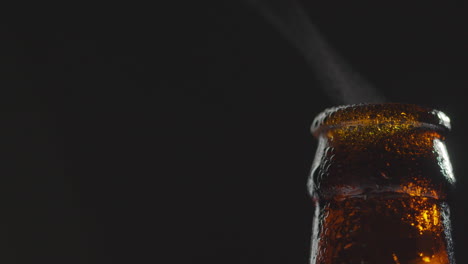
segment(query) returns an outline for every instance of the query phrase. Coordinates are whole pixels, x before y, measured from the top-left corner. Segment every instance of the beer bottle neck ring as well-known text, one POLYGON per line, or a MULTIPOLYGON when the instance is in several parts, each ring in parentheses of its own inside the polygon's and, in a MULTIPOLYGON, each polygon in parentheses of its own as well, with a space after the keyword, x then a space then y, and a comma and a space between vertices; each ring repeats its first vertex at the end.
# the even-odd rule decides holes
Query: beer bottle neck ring
POLYGON ((325 132, 332 129, 341 128, 349 126, 383 126, 387 125, 396 126, 402 126, 414 128, 423 128, 436 131, 441 134, 444 135, 450 131, 451 126, 449 117, 441 111, 435 109, 412 104, 392 103, 382 103, 378 104, 364 104, 344 105, 327 108, 316 117, 313 122, 311 127, 311 131, 314 136, 318 137, 325 132))

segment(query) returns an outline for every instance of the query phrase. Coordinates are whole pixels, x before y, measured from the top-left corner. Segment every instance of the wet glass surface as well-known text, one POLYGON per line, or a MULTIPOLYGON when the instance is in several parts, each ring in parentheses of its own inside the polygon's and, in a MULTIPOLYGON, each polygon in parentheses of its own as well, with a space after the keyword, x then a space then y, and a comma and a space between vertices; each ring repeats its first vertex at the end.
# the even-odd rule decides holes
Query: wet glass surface
POLYGON ((409 263, 454 263, 450 227, 449 207, 447 202, 451 187, 455 181, 444 141, 446 134, 450 128, 450 120, 441 112, 412 105, 390 104, 358 105, 330 109, 318 116, 312 127, 312 131, 319 141, 318 147, 312 170, 309 186, 316 209, 312 242, 311 263, 409 263))

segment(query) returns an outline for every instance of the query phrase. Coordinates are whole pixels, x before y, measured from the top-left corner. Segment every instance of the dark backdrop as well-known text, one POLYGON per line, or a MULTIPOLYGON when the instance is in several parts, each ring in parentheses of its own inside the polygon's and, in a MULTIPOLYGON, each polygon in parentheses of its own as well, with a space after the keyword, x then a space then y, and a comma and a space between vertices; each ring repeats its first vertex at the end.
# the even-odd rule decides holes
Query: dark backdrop
MULTIPOLYGON (((37 12, 34 8, 0 25, 1 103, 5 110, 1 114, 1 177, 2 211, 0 223, 1 263, 307 263, 310 251, 312 205, 306 190, 306 182, 316 145, 308 129, 316 114, 335 103, 326 95, 302 55, 254 9, 242 2, 204 4, 179 2, 158 7, 122 5, 56 7, 61 12, 37 12)), ((464 198, 468 185, 464 175, 464 149, 468 147, 465 88, 467 84, 467 8, 446 4, 395 4, 321 3, 308 2, 303 4, 312 20, 337 53, 392 102, 416 103, 442 110, 452 118, 453 128, 447 143, 458 181, 457 195, 452 212, 456 256, 459 264, 468 262, 468 256, 463 246, 466 242, 467 205, 464 198)))

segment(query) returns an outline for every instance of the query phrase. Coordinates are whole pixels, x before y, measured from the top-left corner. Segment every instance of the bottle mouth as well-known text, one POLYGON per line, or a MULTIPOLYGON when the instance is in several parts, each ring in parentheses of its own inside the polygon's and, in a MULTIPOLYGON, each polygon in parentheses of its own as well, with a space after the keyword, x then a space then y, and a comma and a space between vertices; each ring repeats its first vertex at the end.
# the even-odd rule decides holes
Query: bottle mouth
POLYGON ((449 132, 451 128, 449 117, 441 111, 434 109, 413 104, 393 103, 381 103, 377 104, 362 104, 344 105, 328 108, 316 116, 312 124, 311 129, 312 134, 317 137, 323 133, 333 129, 362 126, 369 127, 376 127, 375 131, 392 131, 404 129, 408 129, 423 128, 436 131, 443 135, 449 132))

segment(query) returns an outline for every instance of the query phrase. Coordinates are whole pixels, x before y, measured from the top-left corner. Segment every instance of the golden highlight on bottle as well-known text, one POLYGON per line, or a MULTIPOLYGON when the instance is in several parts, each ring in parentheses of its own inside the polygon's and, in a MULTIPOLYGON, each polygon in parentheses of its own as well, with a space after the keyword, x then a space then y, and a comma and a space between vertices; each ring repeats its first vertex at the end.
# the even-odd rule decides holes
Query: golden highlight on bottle
POLYGON ((450 121, 446 115, 439 111, 414 105, 402 104, 364 104, 337 107, 326 110, 315 118, 311 131, 318 140, 317 152, 313 164, 309 187, 315 205, 311 257, 311 264, 408 264, 427 263, 454 264, 450 225, 449 207, 447 203, 448 192, 455 181, 444 141, 447 133, 450 129, 450 121))

